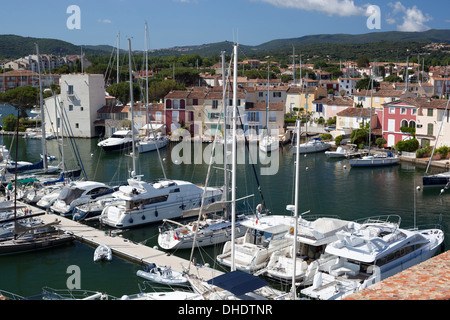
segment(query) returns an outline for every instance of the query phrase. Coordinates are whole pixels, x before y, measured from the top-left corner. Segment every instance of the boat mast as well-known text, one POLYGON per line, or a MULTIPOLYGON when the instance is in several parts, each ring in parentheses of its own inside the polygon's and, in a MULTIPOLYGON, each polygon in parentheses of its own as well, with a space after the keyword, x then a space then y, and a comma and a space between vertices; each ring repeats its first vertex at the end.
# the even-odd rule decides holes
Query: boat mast
POLYGON ((297 241, 298 217, 298 203, 299 181, 299 175, 300 143, 300 119, 297 117, 296 123, 297 127, 296 151, 295 174, 295 187, 294 204, 295 208, 294 215, 295 220, 294 223, 294 232, 293 236, 294 240, 293 249, 293 266, 292 285, 293 297, 295 301, 296 297, 295 274, 296 276, 296 263, 297 241))
POLYGON ((133 81, 132 72, 131 45, 131 39, 128 39, 129 45, 129 62, 130 92, 130 96, 131 116, 131 122, 132 142, 132 154, 133 170, 131 174, 131 175, 133 179, 136 175, 136 171, 135 154, 135 141, 134 128, 134 124, 133 95, 133 81))
POLYGON ((227 208, 225 210, 225 218, 228 218, 228 212, 229 214, 228 206, 229 188, 228 173, 227 150, 228 152, 227 133, 227 122, 228 115, 226 103, 226 87, 225 82, 226 84, 225 67, 225 51, 221 51, 222 65, 222 79, 223 95, 222 100, 224 119, 224 131, 223 129, 224 135, 223 137, 224 141, 224 184, 225 188, 224 193, 224 200, 227 204, 227 208))
POLYGON ((238 61, 237 57, 238 49, 238 45, 236 42, 234 45, 234 63, 233 86, 233 128, 232 151, 232 183, 231 216, 231 221, 232 225, 231 234, 232 241, 231 242, 231 271, 235 271, 235 226, 236 204, 236 160, 237 162, 236 155, 236 142, 237 106, 237 65, 238 61))
POLYGON ((39 82, 39 97, 40 101, 41 123, 42 136, 41 140, 42 142, 43 164, 44 172, 47 172, 48 168, 47 155, 46 138, 45 131, 45 114, 43 104, 42 83, 41 78, 40 57, 38 44, 36 43, 37 62, 39 82))
MULTIPOLYGON (((149 103, 148 84, 148 44, 147 40, 148 36, 148 29, 147 20, 145 23, 145 55, 146 75, 146 103, 147 121, 147 125, 149 122, 149 118, 148 107, 149 103)), ((146 129, 147 135, 147 140, 149 137, 149 130, 148 125, 146 129)))
POLYGON ((119 54, 120 48, 120 32, 118 32, 117 39, 117 70, 116 83, 118 84, 120 82, 119 77, 119 58, 120 52, 119 54))
POLYGON ((370 103, 371 101, 370 108, 369 126, 369 135, 368 142, 369 146, 368 155, 370 155, 371 143, 371 130, 372 122, 371 124, 372 118, 372 111, 373 93, 373 77, 371 77, 371 98, 370 103))

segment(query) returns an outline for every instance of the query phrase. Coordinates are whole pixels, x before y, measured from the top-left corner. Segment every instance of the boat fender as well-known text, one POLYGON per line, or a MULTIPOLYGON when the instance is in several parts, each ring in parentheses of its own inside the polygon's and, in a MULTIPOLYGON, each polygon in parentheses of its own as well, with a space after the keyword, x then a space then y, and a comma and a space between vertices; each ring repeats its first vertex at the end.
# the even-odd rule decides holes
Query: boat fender
POLYGON ((156 209, 154 215, 155 213, 155 217, 158 217, 158 211, 156 209))
POLYGON ((142 215, 141 219, 142 217, 142 220, 145 220, 145 215, 142 215))
POLYGON ((129 223, 133 223, 133 220, 130 216, 129 223))

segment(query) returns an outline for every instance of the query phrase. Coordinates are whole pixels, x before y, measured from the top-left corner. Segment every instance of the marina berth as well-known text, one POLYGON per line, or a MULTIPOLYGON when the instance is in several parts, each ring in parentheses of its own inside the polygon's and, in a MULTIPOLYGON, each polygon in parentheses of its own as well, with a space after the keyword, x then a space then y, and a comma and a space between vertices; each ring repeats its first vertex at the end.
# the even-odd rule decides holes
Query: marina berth
MULTIPOLYGON (((328 217, 323 217, 310 221, 303 220, 298 224, 296 262, 295 274, 296 284, 300 286, 311 285, 315 274, 321 265, 334 257, 334 256, 325 252, 326 246, 337 239, 336 233, 346 227, 349 221, 328 217)), ((270 258, 269 262, 265 271, 265 275, 277 280, 286 282, 291 281, 294 272, 293 263, 293 255, 294 245, 290 246, 280 251, 274 252, 270 258)), ((294 231, 292 227, 286 236, 292 243, 294 240, 294 231)))
MULTIPOLYGON (((235 240, 235 266, 237 270, 249 273, 253 273, 261 269, 266 267, 272 253, 283 249, 289 246, 292 242, 284 236, 295 223, 293 218, 289 216, 275 215, 263 215, 250 217, 241 223, 242 226, 247 228, 245 235, 235 240)), ((224 266, 231 267, 232 258, 231 253, 231 242, 227 241, 224 246, 221 254, 216 257, 217 261, 224 266)))
MULTIPOLYGON (((113 193, 113 197, 120 200, 107 205, 103 210, 99 219, 102 224, 117 228, 128 228, 150 223, 158 222, 164 219, 169 219, 182 218, 184 210, 187 210, 200 207, 204 188, 186 181, 165 179, 158 179, 147 183, 138 177, 128 179, 128 185, 119 187, 119 190, 113 193)), ((223 188, 207 187, 205 202, 207 204, 222 200, 223 188)))
POLYGON ((319 267, 319 272, 315 275, 312 286, 302 290, 301 293, 311 298, 325 300, 338 300, 381 281, 406 269, 433 257, 441 247, 444 240, 444 232, 437 228, 419 230, 415 229, 411 230, 400 228, 400 216, 396 223, 393 216, 369 218, 361 222, 350 222, 345 230, 336 233, 338 239, 327 246, 326 252, 335 256, 335 258, 325 263, 319 267))
POLYGON ((54 203, 50 207, 51 211, 58 214, 71 216, 73 211, 76 206, 81 205, 104 198, 110 198, 115 189, 103 183, 94 181, 76 181, 78 182, 73 182, 63 187, 54 203))

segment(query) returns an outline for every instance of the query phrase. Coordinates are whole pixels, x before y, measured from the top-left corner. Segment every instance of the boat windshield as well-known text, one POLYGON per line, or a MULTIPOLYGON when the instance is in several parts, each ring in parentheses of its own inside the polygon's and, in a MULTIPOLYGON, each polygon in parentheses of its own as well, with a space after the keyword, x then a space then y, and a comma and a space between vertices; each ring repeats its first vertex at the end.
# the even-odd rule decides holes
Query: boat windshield
POLYGON ((114 134, 110 137, 113 138, 117 138, 121 139, 125 137, 125 135, 121 134, 114 134))
POLYGON ((59 196, 59 200, 61 200, 65 202, 68 206, 74 200, 78 198, 83 194, 84 190, 77 188, 63 188, 59 196))

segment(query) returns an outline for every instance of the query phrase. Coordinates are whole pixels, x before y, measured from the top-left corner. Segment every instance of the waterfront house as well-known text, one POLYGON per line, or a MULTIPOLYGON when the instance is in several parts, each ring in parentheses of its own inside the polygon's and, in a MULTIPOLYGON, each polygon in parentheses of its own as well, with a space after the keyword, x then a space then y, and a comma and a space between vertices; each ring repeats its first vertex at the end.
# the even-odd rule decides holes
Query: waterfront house
POLYGON ((256 137, 253 135, 259 135, 264 131, 262 131, 266 126, 266 114, 267 116, 267 127, 272 134, 276 133, 280 135, 284 134, 284 110, 285 106, 284 102, 269 102, 268 111, 267 110, 267 102, 247 102, 245 106, 245 118, 244 131, 253 134, 252 138, 256 137))
POLYGON ((445 110, 447 106, 448 100, 423 98, 416 98, 412 103, 416 103, 418 110, 416 118, 416 137, 422 147, 429 145, 433 146, 437 143, 436 147, 438 148, 442 146, 450 146, 450 125, 449 112, 445 113, 445 110), (442 123, 442 129, 440 128, 442 123))
MULTIPOLYGON (((45 98, 46 131, 50 129, 61 132, 62 121, 60 116, 63 112, 65 121, 70 127, 70 134, 74 137, 90 138, 105 134, 104 125, 99 126, 96 122, 98 115, 97 111, 106 105, 104 78, 102 74, 67 74, 61 76, 61 93, 55 97, 45 98)), ((63 134, 67 136, 67 126, 63 134)))
POLYGON ((347 97, 335 96, 330 94, 325 97, 320 97, 312 101, 312 108, 313 112, 312 117, 314 119, 318 119, 322 118, 326 120, 331 119, 337 115, 341 111, 353 106, 354 103, 352 98, 347 97))
POLYGON ((358 129, 366 124, 372 118, 371 124, 371 128, 374 129, 377 127, 376 114, 372 113, 371 117, 371 110, 367 108, 353 107, 349 107, 344 110, 337 113, 336 116, 336 130, 343 130, 349 132, 353 130, 358 129))
POLYGON ((168 93, 164 98, 164 99, 166 126, 169 133, 174 131, 179 128, 184 127, 186 118, 186 105, 187 99, 189 95, 189 91, 175 90, 168 93))
POLYGON ((339 87, 338 91, 340 92, 345 91, 345 95, 353 95, 356 91, 356 83, 360 80, 362 79, 358 78, 345 78, 339 77, 338 80, 339 87))
POLYGON ((394 147, 397 142, 407 140, 412 137, 410 133, 404 130, 402 132, 401 128, 416 128, 416 120, 418 108, 418 104, 414 98, 403 98, 405 99, 396 100, 383 105, 384 109, 382 119, 382 136, 387 142, 386 147, 394 147))

